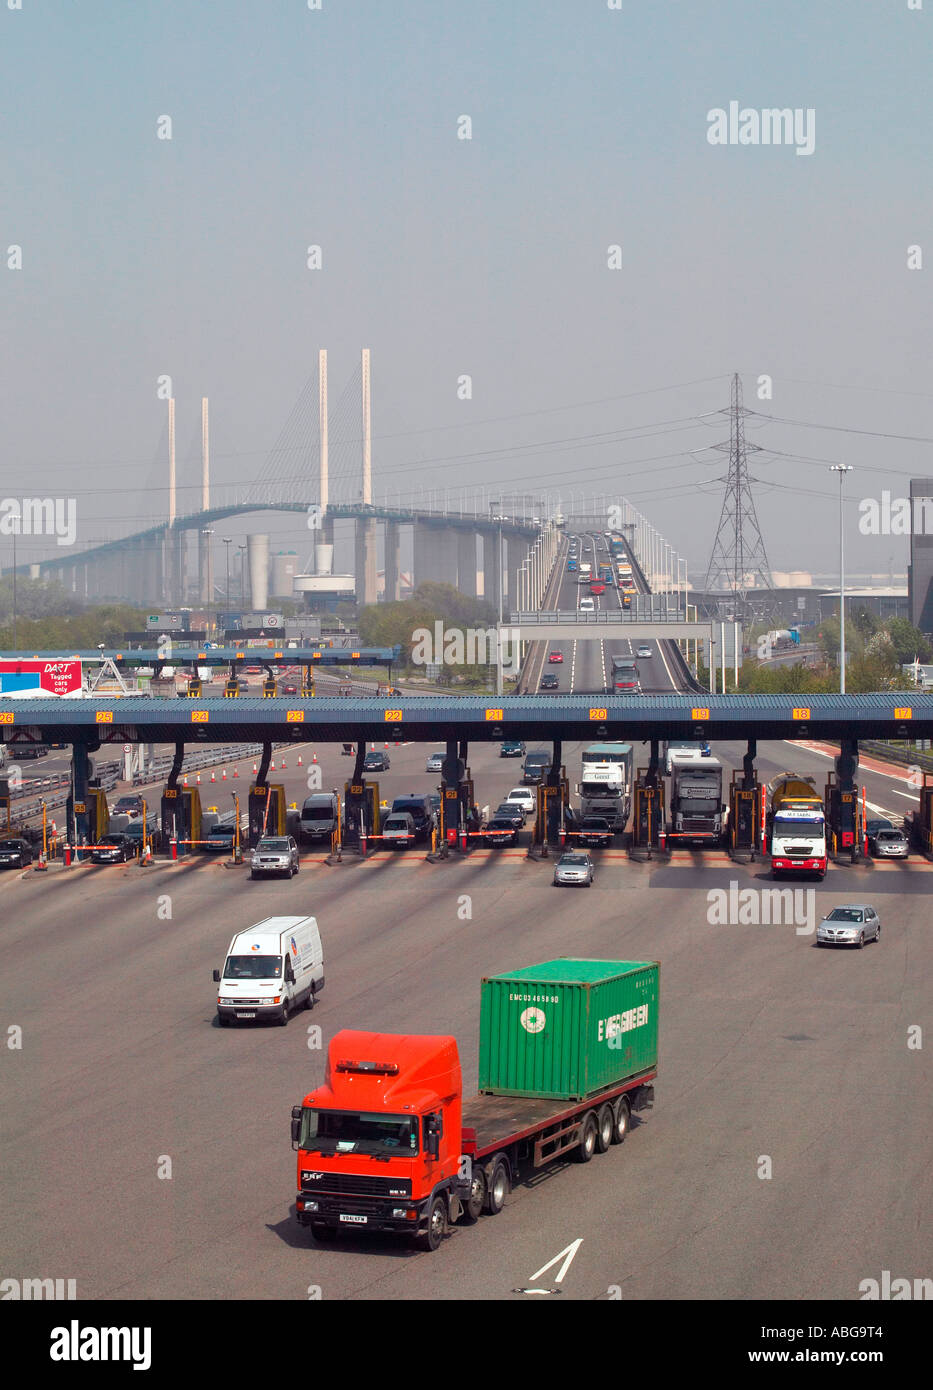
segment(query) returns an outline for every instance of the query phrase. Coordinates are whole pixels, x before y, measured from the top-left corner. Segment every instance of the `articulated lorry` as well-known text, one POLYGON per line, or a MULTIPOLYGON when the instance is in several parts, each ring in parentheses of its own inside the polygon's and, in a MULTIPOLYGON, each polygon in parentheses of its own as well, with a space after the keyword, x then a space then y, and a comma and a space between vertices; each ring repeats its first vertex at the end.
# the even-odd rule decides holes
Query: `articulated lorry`
POLYGON ((669 756, 671 785, 668 839, 718 844, 722 841, 726 826, 726 809, 723 799, 723 768, 718 759, 712 756, 697 759, 692 751, 675 749, 669 756))
POLYGON ((297 1150, 296 1219, 320 1241, 333 1240, 339 1230, 390 1232, 411 1237, 423 1250, 437 1250, 450 1222, 474 1223, 482 1213, 497 1215, 514 1185, 558 1156, 586 1162, 626 1139, 632 1113, 652 1109, 657 1066, 659 963, 559 959, 482 980, 478 1095, 463 1099, 457 1040, 447 1035, 399 1035, 343 1030, 330 1041, 325 1080, 292 1109, 292 1144, 297 1150))
POLYGON ((591 745, 583 751, 580 790, 581 817, 600 816, 607 820, 614 831, 621 832, 626 828, 631 808, 633 752, 630 744, 618 742, 591 745))
POLYGON ((769 804, 767 822, 767 837, 773 877, 791 874, 817 874, 821 879, 825 876, 827 864, 826 833, 823 803, 812 778, 785 771, 769 783, 769 804))

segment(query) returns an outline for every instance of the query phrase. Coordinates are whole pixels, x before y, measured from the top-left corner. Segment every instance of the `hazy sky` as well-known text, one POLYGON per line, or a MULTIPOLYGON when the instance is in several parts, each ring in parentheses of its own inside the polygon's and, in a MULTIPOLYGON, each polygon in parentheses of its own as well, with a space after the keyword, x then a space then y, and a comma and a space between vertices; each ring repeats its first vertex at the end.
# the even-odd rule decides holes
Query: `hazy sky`
MULTIPOLYGON (((419 501, 422 488, 508 486, 538 494, 628 496, 688 559, 694 580, 706 574, 728 457, 709 448, 729 435, 725 417, 697 418, 727 406, 731 372, 741 372, 747 407, 805 425, 748 420, 749 439, 770 450, 752 459, 761 526, 773 568, 834 569, 838 487, 829 462, 852 463, 847 524, 852 568, 879 573, 906 569, 906 540, 858 533, 858 499, 906 493, 909 476, 933 474, 931 51, 932 0, 919 12, 902 0, 782 0, 782 4, 577 0, 323 0, 319 11, 303 0, 24 0, 19 11, 0 0, 2 415, 1 496, 76 496, 79 546, 151 524, 166 514, 162 374, 171 375, 178 417, 180 512, 198 504, 200 397, 211 398, 214 482, 245 484, 261 470, 323 347, 329 348, 332 411, 365 346, 372 350, 375 494, 419 501), (710 144, 708 111, 738 107, 810 109, 811 155, 786 145, 710 144), (773 401, 756 398, 759 375, 773 377, 773 401), (924 269, 908 270, 909 246, 923 247, 924 269), (307 269, 308 246, 322 246, 322 269, 307 269), (472 399, 458 398, 458 378, 472 378, 472 399), (167 115, 172 139, 157 138, 167 115)), ((282 516, 273 543, 307 550, 308 531, 282 516)), ((45 538, 22 539, 21 559, 61 552, 45 538)), ((357 427, 356 404, 344 410, 346 450, 357 427)), ((242 520, 232 534, 269 524, 242 520)))

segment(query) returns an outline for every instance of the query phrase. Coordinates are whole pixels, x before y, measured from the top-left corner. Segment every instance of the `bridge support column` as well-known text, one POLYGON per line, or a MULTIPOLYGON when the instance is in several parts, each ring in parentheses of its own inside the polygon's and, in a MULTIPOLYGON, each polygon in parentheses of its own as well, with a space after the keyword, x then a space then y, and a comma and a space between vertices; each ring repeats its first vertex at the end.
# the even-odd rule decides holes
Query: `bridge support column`
POLYGON ((377 601, 376 561, 376 521, 371 518, 358 518, 355 523, 355 571, 357 604, 361 606, 373 604, 377 601))
POLYGON ((499 551, 500 543, 500 532, 483 531, 483 562, 484 584, 484 598, 486 602, 492 604, 498 614, 499 591, 501 568, 501 559, 499 551))
POLYGON ((385 561, 384 566, 384 599, 386 603, 400 600, 400 527, 398 522, 387 521, 385 525, 384 538, 385 561))
POLYGON ((457 530, 457 553, 458 587, 460 592, 471 597, 477 597, 477 562, 476 535, 474 530, 457 530))
POLYGON ((416 587, 424 581, 448 583, 457 586, 456 552, 452 543, 451 529, 441 526, 415 522, 414 571, 413 581, 416 587))

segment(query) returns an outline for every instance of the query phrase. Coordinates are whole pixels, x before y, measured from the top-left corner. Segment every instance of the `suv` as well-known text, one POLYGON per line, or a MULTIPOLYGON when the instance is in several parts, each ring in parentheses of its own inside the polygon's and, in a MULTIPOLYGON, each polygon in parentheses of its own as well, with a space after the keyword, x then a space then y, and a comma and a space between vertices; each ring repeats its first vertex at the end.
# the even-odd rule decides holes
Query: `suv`
POLYGON ((390 759, 387 751, 372 750, 366 753, 364 760, 363 767, 364 772, 381 771, 388 771, 390 768, 390 759))
POLYGON ((534 751, 526 755, 523 770, 523 784, 534 784, 543 783, 551 767, 551 754, 543 751, 534 751))
POLYGON ((339 797, 333 792, 321 792, 313 794, 305 800, 301 811, 298 832, 301 839, 310 841, 330 839, 338 824, 340 809, 339 797))
POLYGON ((284 874, 290 878, 299 872, 299 856, 296 842, 291 836, 261 837, 251 854, 251 878, 255 879, 269 873, 284 874))
POLYGON ((391 809, 391 816, 401 812, 408 812, 411 816, 414 823, 416 841, 424 841, 429 839, 437 819, 428 795, 410 794, 394 798, 391 809))

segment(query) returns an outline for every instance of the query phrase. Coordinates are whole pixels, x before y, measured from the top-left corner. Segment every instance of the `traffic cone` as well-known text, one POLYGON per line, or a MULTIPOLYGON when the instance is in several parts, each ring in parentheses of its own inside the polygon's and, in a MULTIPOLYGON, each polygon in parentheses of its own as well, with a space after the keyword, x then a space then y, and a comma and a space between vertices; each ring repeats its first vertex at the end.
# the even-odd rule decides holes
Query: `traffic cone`
POLYGON ((297 764, 300 768, 303 764, 301 755, 300 754, 298 755, 297 764))
POLYGON ((235 778, 239 777, 238 776, 238 770, 236 766, 235 766, 233 770, 233 772, 232 776, 235 778))
POLYGON ((220 780, 227 780, 226 768, 225 770, 225 767, 222 771, 222 779, 220 780))
POLYGON ((201 785, 201 780, 200 773, 197 773, 196 780, 197 785, 201 785))
POLYGON ((47 867, 46 858, 44 853, 41 849, 38 855, 38 859, 36 865, 36 871, 46 871, 47 867))
POLYGON ((187 775, 185 775, 183 781, 183 786, 186 787, 189 785, 187 775))
POLYGON ((318 762, 316 751, 313 755, 313 764, 317 764, 318 762))
POLYGON ((212 769, 210 779, 211 783, 216 783, 216 778, 215 773, 212 769))
POLYGON ((271 771, 275 771, 275 763, 273 759, 270 763, 270 769, 271 771))
POLYGON ((252 770, 255 775, 258 771, 258 766, 255 760, 253 766, 252 770))

